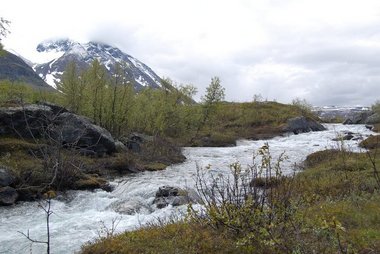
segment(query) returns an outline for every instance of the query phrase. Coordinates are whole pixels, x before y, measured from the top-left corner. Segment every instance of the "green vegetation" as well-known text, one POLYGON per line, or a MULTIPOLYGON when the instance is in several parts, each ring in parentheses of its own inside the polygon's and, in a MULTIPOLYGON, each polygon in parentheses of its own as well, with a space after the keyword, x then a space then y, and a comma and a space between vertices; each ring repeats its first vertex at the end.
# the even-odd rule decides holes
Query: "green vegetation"
POLYGON ((198 181, 205 206, 205 213, 200 214, 189 206, 189 216, 181 222, 171 222, 148 227, 114 236, 100 239, 82 249, 82 253, 376 253, 380 248, 380 180, 377 166, 380 162, 380 157, 375 149, 363 154, 350 153, 344 150, 329 150, 317 152, 307 157, 304 171, 292 177, 285 177, 281 175, 280 167, 282 158, 277 163, 271 162, 269 149, 265 146, 259 152, 263 162, 250 168, 248 174, 238 163, 231 166, 232 178, 216 178, 210 185, 203 180, 202 173, 198 174, 198 181), (218 196, 217 193, 226 193, 226 196, 218 196), (240 197, 243 192, 245 199, 240 197), (268 172, 273 172, 269 178, 268 172), (218 197, 219 202, 214 201, 218 197))
POLYGON ((380 101, 379 100, 375 102, 372 106, 372 111, 374 111, 376 113, 380 114, 380 101))
POLYGON ((38 101, 47 101, 61 105, 62 97, 59 93, 45 90, 41 90, 35 89, 25 83, 8 81, 9 80, 2 80, 0 83, 0 107, 19 106, 24 103, 34 103, 38 101))
POLYGON ((218 77, 213 77, 200 104, 194 104, 192 97, 196 91, 192 85, 176 85, 169 79, 163 79, 162 84, 163 89, 147 89, 134 93, 132 83, 124 76, 123 66, 117 66, 115 75, 111 78, 107 77, 105 68, 96 61, 86 70, 78 71, 74 62, 69 64, 61 82, 57 87, 61 93, 64 106, 76 113, 90 117, 98 124, 111 131, 114 136, 119 137, 127 136, 130 132, 138 132, 170 139, 179 145, 194 146, 218 146, 233 145, 236 139, 243 138, 259 138, 272 137, 282 132, 281 126, 290 118, 301 115, 313 116, 309 110, 303 104, 287 105, 272 102, 230 103, 224 102, 224 90, 218 77))

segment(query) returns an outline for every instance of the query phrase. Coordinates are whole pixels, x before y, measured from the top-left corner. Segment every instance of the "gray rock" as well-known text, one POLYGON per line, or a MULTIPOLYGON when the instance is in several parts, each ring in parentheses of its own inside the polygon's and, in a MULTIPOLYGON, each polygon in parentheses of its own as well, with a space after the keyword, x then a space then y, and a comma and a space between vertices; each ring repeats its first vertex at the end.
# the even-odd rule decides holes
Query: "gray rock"
POLYGON ((25 138, 36 137, 41 137, 41 130, 45 129, 53 115, 52 110, 50 107, 42 105, 34 105, 27 105, 23 107, 18 107, 0 108, 0 135, 7 135, 19 137, 20 136, 25 138))
POLYGON ((8 186, 14 183, 15 179, 15 177, 11 171, 5 168, 0 168, 0 187, 3 187, 8 186))
POLYGON ((190 202, 191 202, 191 198, 189 197, 188 192, 179 188, 167 186, 163 186, 159 188, 160 189, 156 192, 156 196, 153 202, 153 204, 155 204, 157 208, 161 209, 169 205, 176 206, 178 206, 186 204, 190 202))
POLYGON ((369 116, 370 117, 373 113, 370 111, 367 111, 363 112, 356 112, 351 115, 347 118, 345 120, 343 123, 344 124, 365 124, 369 116))
POLYGON ((33 137, 37 138, 46 136, 54 138, 57 141, 68 147, 74 147, 80 149, 81 153, 89 155, 97 155, 110 154, 116 151, 115 141, 109 132, 103 128, 92 123, 88 118, 71 113, 59 106, 52 104, 45 103, 43 104, 33 104, 24 106, 4 108, 0 108, 0 135, 9 135, 27 138, 33 137))
POLYGON ((303 117, 297 117, 289 119, 285 128, 284 127, 284 131, 288 132, 292 132, 296 134, 313 131, 322 131, 327 129, 324 126, 317 122, 311 119, 301 116, 303 117))
POLYGON ((331 139, 334 141, 351 140, 354 138, 354 135, 351 134, 347 134, 341 137, 331 139))
POLYGON ((128 149, 121 141, 117 140, 116 142, 115 140, 115 145, 116 151, 120 153, 121 152, 126 152, 128 149))
POLYGON ((0 205, 7 206, 7 205, 11 205, 15 203, 18 197, 18 193, 17 192, 14 188, 7 186, 8 187, 4 187, 0 188, 0 205))
POLYGON ((379 113, 375 113, 371 115, 366 119, 365 124, 375 124, 380 123, 380 115, 379 113))
POLYGON ((58 140, 64 145, 71 147, 79 148, 84 149, 90 154, 94 151, 97 155, 110 154, 116 151, 115 141, 109 132, 105 129, 92 123, 88 118, 70 113, 66 112, 61 114, 54 120, 53 137, 58 140))
POLYGON ((127 148, 132 151, 136 153, 139 153, 141 150, 141 145, 146 142, 153 142, 153 137, 139 133, 131 133, 125 142, 127 148))

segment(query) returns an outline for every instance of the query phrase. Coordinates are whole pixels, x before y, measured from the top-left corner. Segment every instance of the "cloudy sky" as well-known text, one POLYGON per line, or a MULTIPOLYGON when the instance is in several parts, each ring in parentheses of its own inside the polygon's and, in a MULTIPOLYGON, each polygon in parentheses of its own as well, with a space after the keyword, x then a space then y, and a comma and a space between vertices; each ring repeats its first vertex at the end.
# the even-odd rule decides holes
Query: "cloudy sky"
POLYGON ((380 98, 380 0, 374 0, 225 0, 123 0, 91 1, 69 0, 64 1, 48 0, 31 1, 27 0, 5 0, 1 5, 0 16, 11 21, 11 33, 3 42, 7 48, 14 50, 32 61, 39 61, 35 48, 40 41, 52 38, 69 38, 83 42, 94 40, 104 42, 116 46, 150 66, 158 75, 171 78, 179 83, 192 84, 198 88, 198 97, 203 94, 212 77, 219 76, 226 91, 226 99, 236 101, 251 101, 255 94, 259 94, 265 99, 289 102, 296 97, 305 99, 315 105, 369 105, 380 98))

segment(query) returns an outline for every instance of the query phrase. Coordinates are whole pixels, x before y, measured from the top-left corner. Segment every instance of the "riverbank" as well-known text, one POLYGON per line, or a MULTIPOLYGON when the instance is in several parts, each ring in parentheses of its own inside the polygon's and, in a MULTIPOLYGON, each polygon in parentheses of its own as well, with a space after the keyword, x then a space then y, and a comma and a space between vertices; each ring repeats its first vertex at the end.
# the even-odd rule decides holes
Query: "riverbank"
POLYGON ((87 245, 82 248, 82 253, 147 253, 151 252, 159 253, 284 253, 298 251, 302 253, 376 253, 380 248, 380 221, 378 215, 380 211, 380 183, 376 175, 377 170, 376 165, 380 164, 380 155, 374 150, 360 154, 347 150, 351 146, 347 144, 339 149, 332 149, 311 153, 305 160, 305 169, 294 177, 284 179, 272 190, 276 198, 271 200, 271 204, 281 201, 273 210, 262 209, 260 213, 252 212, 252 209, 245 210, 237 207, 233 216, 228 215, 219 210, 206 210, 206 216, 214 220, 203 219, 196 217, 176 223, 156 224, 135 231, 122 233, 116 236, 99 239, 91 245, 87 245), (265 219, 269 215, 274 215, 276 219, 271 224, 261 223, 261 219, 265 219), (251 223, 259 229, 252 232, 251 223), (248 225, 239 224, 240 220, 246 221, 248 225), (245 219, 255 217, 254 221, 245 219), (289 205, 283 207, 284 201, 289 205))
POLYGON ((131 133, 116 140, 112 136, 109 131, 95 124, 88 118, 75 114, 60 106, 51 103, 23 104, 17 101, 4 101, 0 110, 0 126, 1 130, 0 141, 0 166, 10 181, 0 186, 8 189, 0 189, 0 194, 5 195, 6 199, 0 200, 0 205, 10 205, 18 201, 30 201, 40 199, 46 191, 59 192, 69 190, 93 190, 99 188, 106 190, 112 190, 107 181, 124 174, 146 171, 164 170, 167 166, 185 161, 180 147, 184 145, 195 147, 222 147, 236 145, 236 140, 241 139, 259 140, 272 138, 288 132, 300 133, 312 130, 324 130, 323 126, 311 120, 311 114, 304 117, 295 117, 302 113, 297 106, 280 104, 275 102, 237 103, 221 103, 213 118, 196 131, 194 127, 185 135, 176 138, 169 136, 152 136, 136 133, 131 133))

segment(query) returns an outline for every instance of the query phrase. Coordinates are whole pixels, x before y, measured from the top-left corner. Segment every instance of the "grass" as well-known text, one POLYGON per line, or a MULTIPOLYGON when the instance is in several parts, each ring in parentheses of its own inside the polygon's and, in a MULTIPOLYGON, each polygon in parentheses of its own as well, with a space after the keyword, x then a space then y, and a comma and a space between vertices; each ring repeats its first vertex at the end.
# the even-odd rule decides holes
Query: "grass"
POLYGON ((190 139, 195 135, 191 130, 188 136, 184 136, 176 140, 181 144, 195 146, 228 146, 235 145, 236 140, 241 139, 267 139, 283 134, 283 129, 288 119, 303 115, 310 118, 317 118, 310 112, 306 112, 298 107, 293 105, 288 105, 275 102, 257 102, 235 103, 229 103, 225 102, 220 104, 214 114, 204 127, 199 131, 197 138, 190 139), (185 143, 191 140, 193 143, 185 143))
POLYGON ((249 253, 240 248, 237 248, 233 239, 229 239, 226 235, 216 232, 208 227, 197 224, 180 223, 153 226, 147 227, 134 231, 123 233, 111 238, 107 238, 99 239, 91 245, 87 245, 82 248, 82 254, 118 253, 128 253, 132 254, 149 253, 165 254, 184 253, 249 253))

